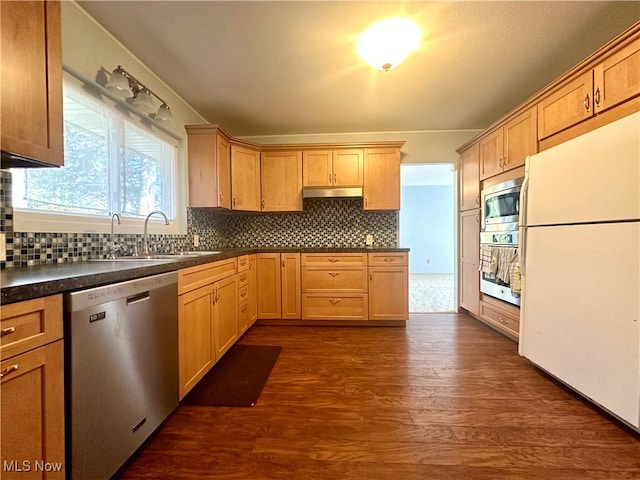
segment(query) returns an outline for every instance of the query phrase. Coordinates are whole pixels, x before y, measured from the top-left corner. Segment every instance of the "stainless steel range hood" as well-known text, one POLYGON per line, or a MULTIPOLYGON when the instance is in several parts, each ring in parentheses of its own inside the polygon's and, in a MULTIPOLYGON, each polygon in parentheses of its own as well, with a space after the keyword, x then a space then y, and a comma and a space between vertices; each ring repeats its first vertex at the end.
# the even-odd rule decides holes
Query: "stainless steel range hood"
POLYGON ((363 187, 346 187, 342 188, 322 187, 305 187, 303 190, 303 198, 330 198, 353 197, 363 197, 363 187))

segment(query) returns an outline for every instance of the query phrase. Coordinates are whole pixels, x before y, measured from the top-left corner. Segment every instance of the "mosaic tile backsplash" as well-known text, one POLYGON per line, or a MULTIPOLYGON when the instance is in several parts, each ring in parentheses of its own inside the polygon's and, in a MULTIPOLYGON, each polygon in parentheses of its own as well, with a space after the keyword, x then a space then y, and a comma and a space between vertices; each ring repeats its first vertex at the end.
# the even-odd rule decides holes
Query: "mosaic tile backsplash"
MULTIPOLYGON (((201 250, 229 247, 364 247, 366 234, 373 234, 374 246, 398 247, 398 212, 363 212, 361 198, 329 199, 304 199, 304 212, 290 213, 246 214, 224 213, 207 209, 187 209, 187 235, 149 235, 150 242, 156 251, 193 250, 193 234, 199 234, 201 250)), ((106 257, 109 252, 110 234, 98 233, 15 232, 13 226, 13 210, 11 196, 11 173, 6 171, 0 171, 0 231, 6 235, 6 261, 0 264, 1 268, 15 268, 47 263, 66 263, 106 257)), ((140 250, 142 246, 142 235, 126 234, 116 234, 115 241, 132 249, 135 244, 140 250)))

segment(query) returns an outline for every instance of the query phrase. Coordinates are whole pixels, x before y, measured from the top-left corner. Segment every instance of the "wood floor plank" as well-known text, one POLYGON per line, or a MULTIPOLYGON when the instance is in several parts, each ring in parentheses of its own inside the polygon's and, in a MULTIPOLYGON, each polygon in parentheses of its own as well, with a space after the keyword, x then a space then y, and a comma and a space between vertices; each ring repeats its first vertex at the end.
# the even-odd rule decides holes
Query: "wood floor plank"
POLYGON ((254 408, 216 407, 181 405, 118 475, 125 480, 171 479, 372 480, 640 480, 640 436, 519 357, 515 343, 464 314, 413 315, 405 328, 313 327, 254 326, 239 342, 284 347, 258 402, 254 408))

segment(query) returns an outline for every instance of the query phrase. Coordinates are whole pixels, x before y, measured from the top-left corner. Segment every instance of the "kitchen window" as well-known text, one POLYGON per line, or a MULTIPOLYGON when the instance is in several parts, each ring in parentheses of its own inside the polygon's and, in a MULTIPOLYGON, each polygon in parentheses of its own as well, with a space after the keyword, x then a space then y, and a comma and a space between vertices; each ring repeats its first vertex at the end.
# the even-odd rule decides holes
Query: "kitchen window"
MULTIPOLYGON (((119 213, 132 224, 131 219, 143 220, 150 211, 161 210, 174 221, 178 210, 176 188, 178 181, 176 141, 163 137, 86 92, 82 88, 65 81, 63 94, 65 167, 58 168, 12 169, 12 197, 15 210, 27 217, 32 215, 40 219, 47 217, 59 221, 63 216, 70 225, 68 231, 78 231, 78 226, 97 222, 103 224, 114 213, 119 213)), ((28 227, 29 232, 43 229, 28 227)), ((17 220, 23 215, 15 215, 17 220)))

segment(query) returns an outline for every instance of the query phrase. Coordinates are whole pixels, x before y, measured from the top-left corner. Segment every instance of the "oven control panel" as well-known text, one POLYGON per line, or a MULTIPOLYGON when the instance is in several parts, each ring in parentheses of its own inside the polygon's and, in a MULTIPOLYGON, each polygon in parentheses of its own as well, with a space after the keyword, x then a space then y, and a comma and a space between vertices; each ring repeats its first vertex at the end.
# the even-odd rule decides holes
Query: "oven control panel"
POLYGON ((518 242, 518 231, 509 231, 507 232, 480 232, 480 244, 505 245, 516 246, 517 248, 518 242))

